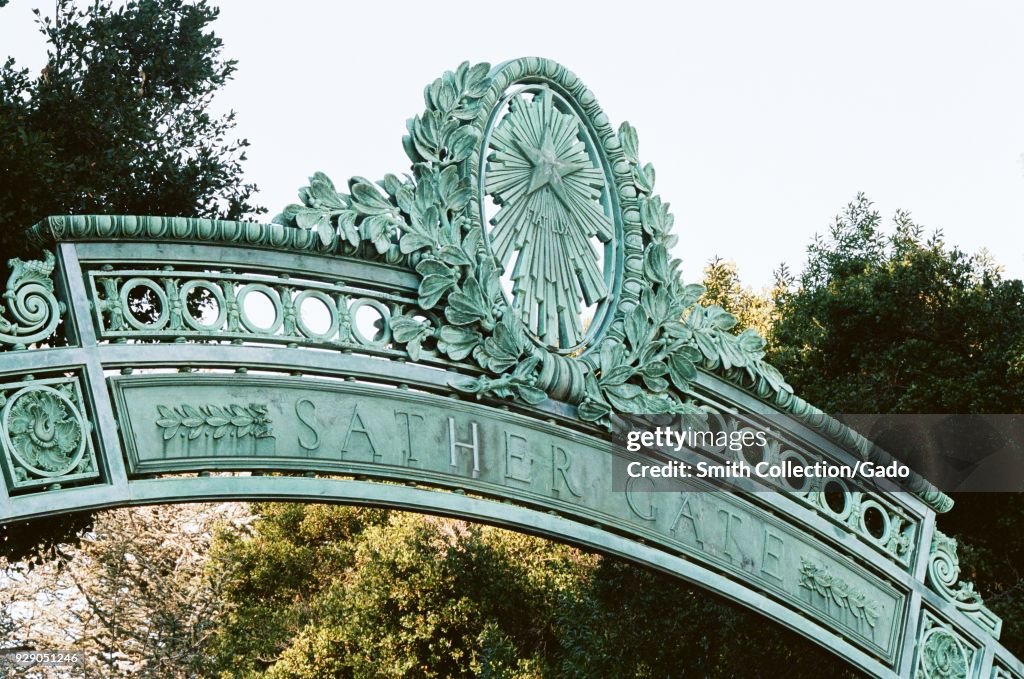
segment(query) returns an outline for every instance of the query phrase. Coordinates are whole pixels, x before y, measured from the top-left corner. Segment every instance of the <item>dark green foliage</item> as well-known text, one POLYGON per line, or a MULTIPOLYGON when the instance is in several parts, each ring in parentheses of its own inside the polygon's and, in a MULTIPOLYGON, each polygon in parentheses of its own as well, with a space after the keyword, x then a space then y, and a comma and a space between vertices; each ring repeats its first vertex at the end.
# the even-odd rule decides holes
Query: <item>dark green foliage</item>
POLYGON ((573 603, 560 610, 561 634, 560 662, 553 676, 583 679, 630 677, 662 678, 669 677, 855 677, 860 675, 824 650, 752 612, 728 604, 701 588, 687 585, 674 576, 649 571, 618 560, 604 558, 588 576, 573 603))
POLYGON ((20 250, 20 231, 47 215, 76 213, 143 214, 237 218, 258 211, 250 202, 255 186, 243 182, 241 165, 248 142, 228 140, 234 124, 234 112, 216 118, 208 110, 215 93, 231 78, 236 63, 221 57, 221 40, 208 28, 219 12, 202 0, 133 0, 123 4, 107 0, 85 3, 81 10, 70 0, 58 0, 54 18, 40 16, 39 27, 49 42, 47 65, 35 78, 8 59, 0 70, 0 251, 4 259, 20 250))
POLYGON ((1024 656, 1024 529, 1024 495, 1000 493, 955 494, 956 505, 950 513, 939 518, 939 527, 948 533, 957 536, 960 544, 959 552, 963 578, 974 582, 986 605, 1004 620, 999 641, 1018 657, 1024 656))
POLYGON ((817 239, 808 249, 809 257, 798 286, 775 296, 780 316, 773 326, 769 344, 769 358, 804 398, 827 411, 838 413, 1008 413, 1018 411, 1024 402, 1024 381, 1017 367, 1024 347, 1024 286, 1020 280, 1002 280, 997 267, 987 257, 969 256, 944 244, 940 234, 926 238, 906 213, 897 212, 892 236, 880 229, 880 216, 862 194, 836 220, 827 239, 817 239))
MULTIPOLYGON (((926 238, 906 213, 897 212, 891 236, 882 231, 880 215, 861 194, 837 218, 827 239, 817 239, 808 249, 808 260, 798 285, 790 279, 788 289, 775 297, 778 316, 769 339, 769 357, 801 396, 830 413, 1019 413, 1024 411, 1024 286, 1020 280, 1004 280, 989 256, 968 256, 955 247, 947 247, 939 234, 926 238)), ((1024 650, 1024 494, 956 494, 956 506, 949 514, 939 517, 939 528, 959 538, 964 578, 974 580, 989 606, 1005 620, 1001 641, 1019 656, 1024 650)))
POLYGON ((230 611, 213 647, 224 676, 313 677, 335 676, 348 677, 405 676, 415 677, 532 676, 545 659, 543 653, 557 644, 551 624, 555 606, 588 558, 568 549, 530 537, 444 519, 347 507, 315 505, 261 505, 264 518, 255 525, 251 536, 221 535, 210 566, 229 574, 225 591, 230 611))
POLYGON ((777 677, 818 677, 826 667, 830 676, 856 676, 827 652, 783 629, 763 625, 758 615, 722 603, 708 593, 671 577, 526 535, 446 519, 341 507, 267 504, 256 508, 263 514, 248 536, 221 534, 210 566, 225 574, 228 613, 213 644, 222 677, 588 677, 777 677))
POLYGON ((243 676, 263 667, 291 644, 292 637, 313 620, 316 601, 335 578, 354 565, 355 538, 368 526, 384 521, 383 512, 350 508, 335 508, 313 505, 268 504, 252 506, 255 512, 264 512, 267 518, 259 523, 250 538, 233 531, 225 531, 218 535, 211 556, 210 567, 222 571, 226 579, 223 591, 228 607, 214 651, 225 666, 233 668, 234 676, 243 676))

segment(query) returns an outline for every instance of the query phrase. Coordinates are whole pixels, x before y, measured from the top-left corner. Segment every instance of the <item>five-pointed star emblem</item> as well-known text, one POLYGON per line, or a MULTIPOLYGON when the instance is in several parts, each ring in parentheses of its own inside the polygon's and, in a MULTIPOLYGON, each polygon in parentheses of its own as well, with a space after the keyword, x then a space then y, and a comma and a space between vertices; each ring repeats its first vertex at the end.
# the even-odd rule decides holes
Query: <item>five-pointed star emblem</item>
MULTIPOLYGON (((552 138, 551 126, 544 126, 539 145, 523 140, 516 140, 516 144, 532 166, 529 185, 526 190, 527 195, 535 193, 545 186, 549 186, 561 203, 569 208, 569 199, 562 179, 578 171, 584 167, 562 157, 552 138)), ((545 89, 540 98, 544 118, 556 114, 550 92, 545 89)))
POLYGON ((563 203, 567 204, 562 178, 571 174, 580 168, 560 158, 550 138, 549 132, 545 128, 540 147, 536 148, 529 144, 519 144, 521 150, 533 166, 530 183, 527 189, 527 194, 531 194, 546 186, 550 186, 552 191, 563 203))

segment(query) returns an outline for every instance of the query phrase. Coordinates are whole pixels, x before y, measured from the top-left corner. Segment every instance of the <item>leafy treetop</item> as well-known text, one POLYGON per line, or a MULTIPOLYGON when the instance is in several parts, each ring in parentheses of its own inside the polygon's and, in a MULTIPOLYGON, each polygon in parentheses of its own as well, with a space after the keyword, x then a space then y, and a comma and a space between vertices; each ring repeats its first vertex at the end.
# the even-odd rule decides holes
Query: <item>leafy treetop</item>
POLYGON ((234 111, 218 117, 209 111, 214 96, 234 74, 237 62, 222 58, 222 40, 209 29, 219 12, 204 0, 131 0, 123 4, 100 0, 80 9, 72 0, 58 0, 54 17, 44 17, 36 10, 38 27, 48 41, 48 60, 35 78, 9 58, 0 69, 0 144, 5 156, 0 167, 0 221, 8 227, 0 235, 0 252, 17 252, 20 230, 51 214, 84 213, 182 215, 235 219, 262 211, 251 203, 256 186, 243 181, 242 166, 248 141, 228 138, 235 124, 234 111))

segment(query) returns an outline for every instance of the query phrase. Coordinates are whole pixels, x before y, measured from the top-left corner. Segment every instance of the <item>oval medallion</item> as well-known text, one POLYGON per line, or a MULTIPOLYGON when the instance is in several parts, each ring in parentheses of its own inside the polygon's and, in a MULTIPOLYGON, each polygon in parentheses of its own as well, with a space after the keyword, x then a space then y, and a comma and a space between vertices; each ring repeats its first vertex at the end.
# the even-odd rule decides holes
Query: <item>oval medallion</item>
POLYGON ((511 305, 535 341, 559 353, 580 352, 603 327, 615 296, 620 228, 609 187, 610 173, 590 126, 571 101, 547 82, 513 85, 496 104, 486 127, 480 172, 481 206, 486 240, 502 273, 503 289, 511 305))

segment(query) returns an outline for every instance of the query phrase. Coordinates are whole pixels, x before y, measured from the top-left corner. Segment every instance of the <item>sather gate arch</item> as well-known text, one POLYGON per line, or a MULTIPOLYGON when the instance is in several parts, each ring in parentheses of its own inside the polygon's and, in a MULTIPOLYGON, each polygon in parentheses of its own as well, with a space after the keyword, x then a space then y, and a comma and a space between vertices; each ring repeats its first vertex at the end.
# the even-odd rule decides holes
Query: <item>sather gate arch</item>
POLYGON ((609 420, 619 414, 709 411, 728 419, 756 413, 791 415, 764 453, 852 463, 878 450, 792 393, 781 374, 762 360, 762 340, 750 332, 732 336, 728 314, 696 305, 699 287, 684 285, 670 256, 672 217, 654 190, 654 170, 639 161, 636 133, 627 123, 615 130, 579 78, 554 62, 528 57, 492 67, 464 64, 425 88, 426 111, 409 122, 405 144, 413 172, 374 183, 355 177, 340 191, 319 172, 272 224, 132 216, 52 216, 28 230, 39 258, 13 261, 0 316, 0 467, 0 523, 101 507, 216 499, 286 499, 369 504, 463 517, 548 536, 634 560, 711 589, 805 635, 871 675, 929 677, 1024 677, 1024 666, 997 642, 1001 624, 959 574, 955 543, 935 530, 935 514, 952 508, 950 499, 916 476, 897 494, 846 485, 832 504, 815 483, 789 493, 614 492, 609 420))

